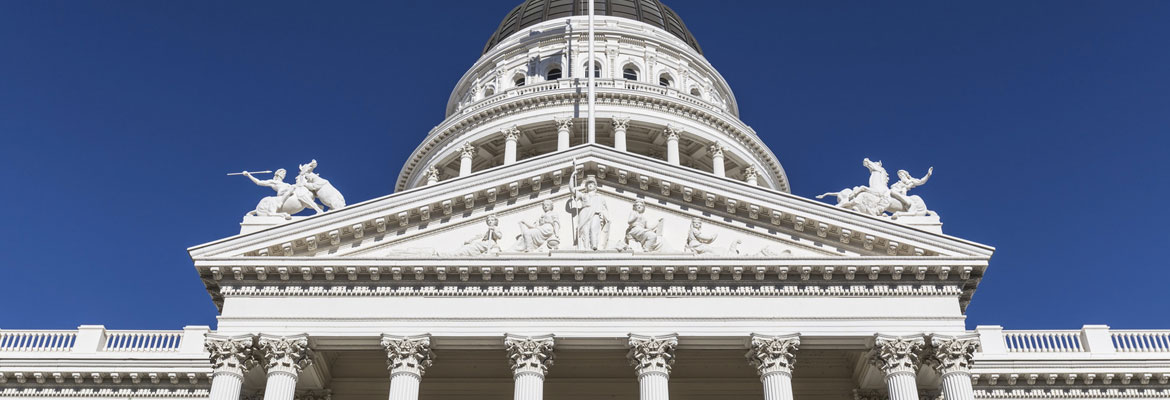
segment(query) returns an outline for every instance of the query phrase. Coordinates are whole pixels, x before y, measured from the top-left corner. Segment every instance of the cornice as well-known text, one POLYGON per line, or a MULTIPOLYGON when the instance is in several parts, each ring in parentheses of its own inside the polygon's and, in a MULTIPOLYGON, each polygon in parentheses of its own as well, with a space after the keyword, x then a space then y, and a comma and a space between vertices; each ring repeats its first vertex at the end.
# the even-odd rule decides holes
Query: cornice
POLYGON ((1051 389, 974 389, 974 397, 978 399, 1027 399, 1044 398, 1067 399, 1090 399, 1151 398, 1170 398, 1170 389, 1164 388, 1055 388, 1051 389))
POLYGON ((23 388, 11 387, 0 389, 0 397, 66 397, 77 398, 100 397, 141 398, 199 398, 206 399, 210 394, 209 389, 149 389, 141 388, 137 389, 125 388, 84 388, 64 387, 60 388, 42 387, 38 388, 28 387, 23 388))
POLYGON ((869 287, 862 285, 805 286, 789 285, 782 286, 766 285, 757 287, 747 286, 734 287, 729 285, 661 286, 573 285, 552 285, 510 286, 469 284, 465 285, 422 286, 374 286, 352 285, 320 286, 280 286, 274 285, 252 286, 240 286, 224 285, 218 290, 226 297, 245 297, 268 296, 294 297, 298 296, 329 297, 409 296, 438 297, 514 296, 519 297, 674 297, 682 296, 695 297, 718 296, 753 297, 761 296, 770 297, 780 296, 803 297, 879 297, 902 296, 959 296, 963 291, 956 285, 876 285, 869 287))

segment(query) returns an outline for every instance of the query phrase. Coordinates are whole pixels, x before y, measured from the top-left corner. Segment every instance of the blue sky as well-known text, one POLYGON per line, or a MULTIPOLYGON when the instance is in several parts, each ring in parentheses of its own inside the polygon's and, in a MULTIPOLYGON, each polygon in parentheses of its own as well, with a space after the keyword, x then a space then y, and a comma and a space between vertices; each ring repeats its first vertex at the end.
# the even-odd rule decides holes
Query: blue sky
MULTIPOLYGON (((8 211, 0 223, 1 328, 70 328, 85 323, 120 329, 175 329, 188 324, 215 324, 215 311, 184 249, 236 233, 241 215, 266 193, 229 170, 290 168, 316 157, 319 170, 354 203, 390 193, 404 159, 443 116, 444 105, 456 81, 477 58, 490 33, 518 0, 445 2, 23 1, 0 1, 0 136, 8 211)), ((946 233, 999 248, 968 312, 968 326, 999 323, 1010 329, 1074 329, 1088 323, 1124 328, 1170 328, 1166 253, 1170 247, 1169 174, 1165 166, 1170 140, 1170 1, 1125 1, 809 2, 669 0, 737 95, 742 119, 757 131, 786 167, 795 194, 805 197, 866 182, 862 157, 884 160, 886 167, 920 174, 932 165, 936 175, 916 192, 942 215, 946 233)))

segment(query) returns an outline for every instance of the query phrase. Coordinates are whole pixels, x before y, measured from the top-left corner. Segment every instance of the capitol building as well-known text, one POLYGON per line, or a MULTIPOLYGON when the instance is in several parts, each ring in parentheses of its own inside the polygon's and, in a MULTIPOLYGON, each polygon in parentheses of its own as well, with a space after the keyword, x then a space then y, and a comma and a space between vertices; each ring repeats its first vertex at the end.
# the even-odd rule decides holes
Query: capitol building
POLYGON ((930 184, 930 165, 883 165, 878 153, 857 162, 857 185, 811 199, 793 195, 781 160, 740 117, 736 96, 678 15, 660 0, 595 0, 555 0, 527 0, 504 14, 480 56, 455 85, 441 120, 405 161, 392 194, 351 203, 328 180, 328 160, 305 160, 296 168, 242 173, 268 194, 255 205, 241 204, 241 233, 186 249, 219 314, 216 329, 194 325, 171 331, 122 331, 87 324, 74 330, 0 329, 0 399, 421 400, 460 399, 571 400, 764 399, 773 400, 1170 399, 1170 330, 1117 330, 1100 324, 1065 330, 1006 330, 1000 326, 965 327, 965 312, 991 263, 994 247, 946 235, 942 217, 913 188, 930 184))

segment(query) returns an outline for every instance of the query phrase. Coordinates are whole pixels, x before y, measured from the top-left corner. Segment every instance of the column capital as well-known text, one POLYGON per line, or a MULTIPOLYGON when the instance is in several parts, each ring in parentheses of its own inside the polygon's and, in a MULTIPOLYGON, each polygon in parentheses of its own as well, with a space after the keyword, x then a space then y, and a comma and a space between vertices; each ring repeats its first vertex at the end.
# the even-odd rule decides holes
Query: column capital
POLYGON ((475 148, 470 142, 466 142, 458 149, 460 150, 461 158, 472 158, 475 153, 475 148))
POLYGON ((573 118, 570 116, 563 117, 554 117, 554 121, 556 124, 559 130, 566 130, 570 129, 573 125, 573 118))
POLYGON ((426 369, 432 365, 435 355, 431 350, 430 335, 426 334, 410 336, 398 336, 383 334, 381 338, 381 345, 387 353, 387 368, 392 376, 399 373, 406 373, 415 375, 421 378, 425 373, 426 369))
POLYGON ((743 173, 745 181, 749 181, 753 180, 758 179, 759 175, 759 169, 753 165, 749 165, 744 168, 743 173))
POLYGON ((887 375, 891 375, 902 372, 916 373, 921 365, 920 357, 925 345, 925 338, 921 335, 895 336, 875 334, 874 350, 869 361, 887 375))
POLYGON ((426 171, 426 175, 428 183, 434 182, 438 182, 440 179, 440 172, 437 167, 431 166, 426 171))
POLYGON ((679 136, 684 131, 680 128, 677 128, 670 124, 669 124, 664 128, 663 133, 665 134, 668 141, 675 141, 679 140, 679 136))
POLYGON ((969 372, 971 363, 974 353, 980 349, 979 335, 973 334, 956 336, 940 335, 932 335, 930 339, 932 351, 927 361, 941 375, 956 372, 969 372))
POLYGON ((236 375, 242 378, 244 373, 256 364, 254 343, 255 339, 253 335, 244 335, 230 336, 206 334, 204 344, 204 348, 210 355, 214 373, 227 373, 236 375))
POLYGON ((665 375, 669 375, 675 356, 675 350, 678 344, 677 334, 653 336, 630 334, 628 344, 629 350, 627 357, 639 376, 650 373, 661 373, 665 375))
POLYGON ((307 334, 284 336, 261 334, 258 341, 258 348, 265 369, 268 373, 279 372, 284 372, 297 375, 312 363, 313 351, 309 346, 307 334))
POLYGON ((713 142, 708 149, 710 153, 713 158, 718 157, 723 157, 725 148, 718 142, 713 142))
POLYGON ((794 363, 795 351, 798 350, 800 341, 799 334, 793 334, 776 336, 752 334, 749 346, 750 350, 746 354, 750 365, 756 368, 759 375, 763 376, 775 372, 791 373, 794 363))
POLYGON ((520 131, 516 125, 513 125, 510 127, 502 130, 501 133, 503 133, 506 141, 518 141, 520 133, 520 131))
POLYGON ((546 375, 548 369, 553 363, 555 356, 553 351, 554 347, 554 335, 524 336, 506 334, 504 342, 513 374, 517 376, 527 373, 533 373, 538 374, 542 377, 546 375))
POLYGON ((613 128, 616 130, 624 130, 628 129, 628 125, 631 119, 630 117, 613 117, 612 120, 613 128))

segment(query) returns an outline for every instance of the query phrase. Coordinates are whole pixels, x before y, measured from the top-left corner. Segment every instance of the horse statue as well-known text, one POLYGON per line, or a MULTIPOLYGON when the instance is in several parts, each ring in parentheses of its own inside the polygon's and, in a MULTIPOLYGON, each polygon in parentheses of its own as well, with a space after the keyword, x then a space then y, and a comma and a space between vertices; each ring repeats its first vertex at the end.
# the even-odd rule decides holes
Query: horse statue
POLYGON ((882 165, 881 161, 874 162, 865 157, 863 164, 870 172, 869 182, 867 186, 859 186, 852 188, 847 188, 837 192, 830 192, 815 197, 821 199, 827 196, 835 196, 837 200, 837 206, 873 216, 885 216, 888 211, 894 219, 900 216, 915 216, 938 215, 932 211, 928 210, 920 196, 906 194, 909 190, 922 185, 927 181, 933 172, 932 167, 922 179, 913 178, 906 170, 898 170, 899 181, 889 187, 889 175, 882 165))

